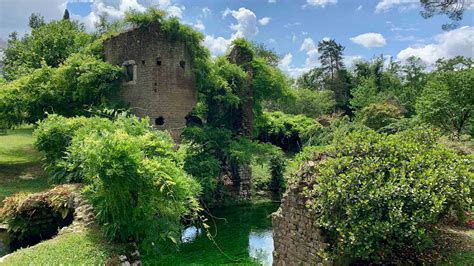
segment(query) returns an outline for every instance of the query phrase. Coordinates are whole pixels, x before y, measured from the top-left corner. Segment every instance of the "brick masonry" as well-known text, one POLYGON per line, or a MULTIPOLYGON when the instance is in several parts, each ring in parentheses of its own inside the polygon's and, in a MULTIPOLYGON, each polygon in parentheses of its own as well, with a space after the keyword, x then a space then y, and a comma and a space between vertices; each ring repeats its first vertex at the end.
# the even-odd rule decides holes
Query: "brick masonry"
POLYGON ((160 30, 160 25, 156 22, 145 29, 132 29, 104 41, 105 59, 112 64, 122 66, 130 63, 133 67, 134 77, 133 81, 124 81, 122 88, 118 94, 119 99, 126 103, 138 117, 150 117, 150 123, 161 129, 179 129, 185 126, 185 118, 195 105, 197 101, 197 94, 192 59, 184 42, 172 41, 160 30), (161 117, 165 120, 163 125, 156 125, 155 120, 161 117))
POLYGON ((307 200, 303 194, 304 187, 308 185, 307 181, 301 180, 300 182, 290 187, 283 198, 280 208, 272 215, 274 249, 273 256, 273 265, 333 265, 333 263, 325 258, 324 254, 328 246, 320 230, 314 223, 314 213, 310 212, 305 206, 307 200))

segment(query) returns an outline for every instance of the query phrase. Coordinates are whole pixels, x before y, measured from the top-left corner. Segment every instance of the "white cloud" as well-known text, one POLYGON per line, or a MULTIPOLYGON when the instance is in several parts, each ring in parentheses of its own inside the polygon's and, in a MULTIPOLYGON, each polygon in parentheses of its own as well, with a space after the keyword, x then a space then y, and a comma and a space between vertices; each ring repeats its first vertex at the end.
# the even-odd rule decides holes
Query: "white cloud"
POLYGON ((359 44, 367 48, 380 47, 381 47, 385 46, 386 42, 386 41, 382 34, 370 32, 371 33, 367 33, 356 36, 349 39, 354 43, 359 44))
POLYGON ((398 7, 399 10, 403 10, 412 9, 418 7, 419 3, 419 0, 381 0, 377 5, 375 11, 376 13, 385 12, 393 8, 398 7))
POLYGON ((33 13, 40 13, 45 19, 47 21, 54 19, 61 19, 66 7, 67 0, 45 0, 41 1, 35 0, 0 0, 0 37, 6 39, 11 32, 16 31, 21 34, 23 34, 29 31, 28 22, 29 16, 33 13))
POLYGON ((325 8, 326 5, 333 4, 337 4, 338 0, 307 0, 306 3, 308 3, 304 6, 309 6, 320 7, 325 8))
POLYGON ((165 10, 169 16, 174 16, 180 18, 182 18, 183 11, 186 10, 184 6, 175 4, 170 0, 141 0, 139 3, 138 0, 93 0, 91 7, 91 12, 86 16, 82 17, 72 13, 72 17, 84 23, 89 30, 94 30, 94 24, 99 20, 99 16, 103 14, 107 14, 112 21, 119 19, 123 17, 126 11, 132 9, 140 11, 145 11, 147 7, 152 6, 156 6, 157 8, 165 10))
POLYGON ((260 25, 264 26, 268 24, 270 22, 271 18, 267 17, 264 17, 258 20, 258 21, 260 25))
POLYGON ((198 21, 194 24, 193 25, 195 28, 202 31, 205 30, 205 26, 201 20, 196 20, 198 21))
POLYGON ((316 45, 314 41, 310 38, 305 38, 300 48, 300 51, 306 51, 307 57, 305 62, 305 66, 308 67, 313 67, 317 65, 319 56, 318 50, 316 45))
POLYGON ((225 53, 227 49, 231 42, 231 41, 232 40, 221 37, 214 38, 216 37, 209 35, 206 35, 204 39, 203 45, 209 49, 213 56, 214 55, 221 55, 225 53))
POLYGON ((251 38, 258 33, 257 23, 257 19, 255 13, 248 9, 244 8, 240 8, 237 10, 233 10, 226 8, 222 13, 222 19, 230 15, 237 20, 237 24, 233 24, 229 27, 234 31, 230 38, 219 37, 215 37, 211 35, 206 35, 203 43, 211 52, 215 56, 224 54, 231 42, 237 38, 251 38))
POLYGON ((203 17, 207 17, 213 12, 207 7, 203 7, 201 11, 202 11, 202 15, 203 17))
POLYGON ((292 53, 288 53, 279 61, 278 66, 279 68, 290 76, 293 77, 297 77, 311 69, 310 67, 294 67, 291 65, 293 57, 292 53))
POLYGON ((360 5, 356 8, 356 11, 359 11, 363 9, 363 7, 364 6, 360 5))
POLYGON ((354 55, 350 56, 343 56, 343 62, 345 66, 350 67, 355 63, 358 61, 362 60, 364 58, 360 55, 354 55))
POLYGON ((435 63, 438 58, 451 58, 457 56, 463 56, 472 57, 474 54, 474 27, 470 26, 466 26, 451 31, 445 32, 434 37, 435 42, 429 44, 413 46, 404 49, 397 54, 397 59, 403 61, 412 56, 420 57, 423 61, 429 65, 431 65, 435 63))
POLYGON ((257 21, 255 13, 248 9, 244 8, 239 8, 238 10, 234 10, 226 9, 223 13, 224 17, 231 15, 237 20, 237 24, 233 24, 229 27, 237 32, 233 33, 232 39, 243 37, 248 38, 255 36, 258 32, 257 21))

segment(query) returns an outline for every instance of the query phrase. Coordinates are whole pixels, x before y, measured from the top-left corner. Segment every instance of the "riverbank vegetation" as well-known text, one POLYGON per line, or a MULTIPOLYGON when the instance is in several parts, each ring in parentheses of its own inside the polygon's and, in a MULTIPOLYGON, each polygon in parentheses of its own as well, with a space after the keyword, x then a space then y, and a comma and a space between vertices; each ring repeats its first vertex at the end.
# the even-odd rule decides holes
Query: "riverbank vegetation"
MULTIPOLYGON (((91 35, 77 22, 67 19, 44 23, 40 17, 32 17, 32 32, 20 39, 13 33, 5 53, 4 81, 0 81, 0 128, 7 133, 0 136, 0 199, 9 196, 14 192, 34 192, 47 189, 50 184, 83 183, 81 193, 95 208, 98 227, 90 228, 78 234, 63 233, 34 247, 18 251, 5 262, 19 263, 29 256, 33 263, 103 263, 119 251, 107 248, 112 244, 137 243, 144 261, 174 261, 175 253, 163 254, 182 245, 181 230, 192 223, 212 240, 206 208, 246 203, 234 196, 228 186, 244 165, 253 171, 253 196, 282 195, 286 188, 299 181, 301 170, 314 177, 314 184, 303 192, 310 200, 306 207, 318 214, 315 218, 331 242, 330 257, 344 256, 353 262, 407 262, 403 252, 410 250, 414 264, 424 261, 423 254, 434 250, 443 255, 424 262, 437 263, 447 259, 453 251, 461 263, 472 258, 472 231, 465 226, 473 221, 474 163, 474 65, 471 58, 440 59, 431 70, 414 56, 405 62, 386 63, 383 56, 345 67, 343 57, 344 47, 333 40, 323 40, 318 45, 321 65, 295 79, 288 78, 275 64, 276 54, 268 48, 240 39, 235 39, 224 56, 213 58, 202 45, 203 35, 152 7, 146 12, 129 11, 123 20, 105 24, 91 35), (120 89, 122 69, 104 61, 102 41, 128 27, 146 27, 157 22, 171 42, 185 41, 192 56, 199 101, 191 113, 196 120, 183 129, 178 146, 168 132, 154 129, 149 124, 149 119, 135 117, 122 103, 112 101, 110 96, 120 89), (444 225, 465 229, 467 237, 462 254, 451 249, 445 255, 437 240, 446 234, 444 225), (65 250, 76 250, 74 257, 65 250)), ((197 246, 212 244, 201 239, 197 246)))

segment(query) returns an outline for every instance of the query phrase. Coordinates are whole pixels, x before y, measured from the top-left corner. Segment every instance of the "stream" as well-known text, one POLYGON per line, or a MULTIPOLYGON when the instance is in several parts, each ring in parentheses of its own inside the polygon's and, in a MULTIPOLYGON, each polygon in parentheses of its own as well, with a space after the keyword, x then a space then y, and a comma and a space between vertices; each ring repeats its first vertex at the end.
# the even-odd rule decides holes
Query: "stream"
MULTIPOLYGON (((257 204, 244 206, 232 206, 220 209, 215 209, 211 210, 212 216, 208 217, 209 232, 213 235, 213 241, 208 238, 204 229, 193 226, 188 227, 183 230, 181 238, 181 244, 178 251, 171 251, 149 261, 144 260, 144 264, 161 265, 182 265, 197 264, 204 265, 227 264, 264 265, 272 265, 273 242, 272 233, 271 214, 278 209, 278 204, 274 203, 261 203, 257 204)), ((8 234, 4 231, 0 231, 0 258, 10 252, 6 243, 8 234)))
POLYGON ((193 264, 207 265, 216 264, 272 265, 273 240, 272 235, 271 214, 278 209, 278 204, 272 203, 262 203, 248 206, 236 206, 219 209, 215 209, 211 211, 213 217, 206 223, 210 226, 209 230, 214 237, 214 241, 209 239, 203 229, 192 226, 185 229, 182 234, 181 240, 183 243, 180 247, 179 251, 161 255, 158 261, 153 261, 154 264, 166 265, 193 264))

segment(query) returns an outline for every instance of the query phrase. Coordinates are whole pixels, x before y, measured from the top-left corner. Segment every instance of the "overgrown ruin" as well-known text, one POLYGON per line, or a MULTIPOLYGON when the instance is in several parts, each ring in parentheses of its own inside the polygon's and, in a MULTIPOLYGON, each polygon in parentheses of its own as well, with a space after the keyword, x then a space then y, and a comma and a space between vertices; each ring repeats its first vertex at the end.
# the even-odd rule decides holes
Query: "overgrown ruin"
POLYGON ((170 40, 160 28, 160 24, 156 22, 145 28, 135 28, 119 34, 104 41, 105 60, 114 65, 122 66, 124 71, 124 79, 122 87, 119 93, 119 99, 129 106, 133 113, 140 117, 149 117, 153 125, 160 129, 177 130, 182 129, 186 123, 185 118, 195 105, 197 101, 197 93, 193 68, 193 61, 184 42, 170 40))

